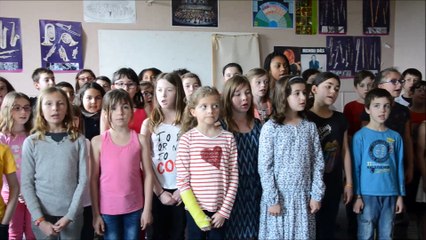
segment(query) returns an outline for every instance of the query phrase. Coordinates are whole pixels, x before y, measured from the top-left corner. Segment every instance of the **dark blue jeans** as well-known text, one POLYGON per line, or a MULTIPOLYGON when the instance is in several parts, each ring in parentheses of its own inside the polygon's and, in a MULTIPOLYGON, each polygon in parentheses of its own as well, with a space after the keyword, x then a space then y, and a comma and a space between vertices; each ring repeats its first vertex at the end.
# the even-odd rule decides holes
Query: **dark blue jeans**
MULTIPOLYGON (((209 231, 202 231, 196 224, 189 212, 187 210, 186 214, 187 222, 187 239, 192 239, 203 240, 210 239, 208 240, 219 239, 224 239, 225 237, 225 227, 223 226, 220 228, 213 228, 209 231)), ((216 213, 205 211, 203 212, 208 216, 211 217, 216 213)))
POLYGON ((139 240, 140 236, 140 221, 142 210, 138 210, 133 212, 125 214, 115 215, 111 215, 103 214, 101 215, 104 222, 105 226, 104 240, 116 240, 120 239, 131 240, 139 240))
POLYGON ((395 216, 396 196, 363 196, 364 208, 358 216, 358 239, 374 239, 374 233, 377 228, 377 239, 384 240, 389 239, 387 240, 392 240, 392 230, 395 216))

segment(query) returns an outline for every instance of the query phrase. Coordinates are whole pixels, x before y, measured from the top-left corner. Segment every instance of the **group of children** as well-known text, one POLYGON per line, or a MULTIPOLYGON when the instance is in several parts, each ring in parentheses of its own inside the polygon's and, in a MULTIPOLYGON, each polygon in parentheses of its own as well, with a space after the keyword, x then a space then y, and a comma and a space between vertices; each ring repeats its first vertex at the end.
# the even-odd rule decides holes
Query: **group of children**
POLYGON ((347 216, 361 239, 391 239, 395 214, 404 211, 404 200, 408 208, 414 206, 416 197, 422 202, 417 209, 424 212, 426 170, 425 165, 425 107, 418 98, 425 99, 426 85, 419 75, 401 98, 413 107, 412 112, 397 102, 402 87, 407 85, 414 72, 401 75, 393 68, 383 70, 377 77, 367 71, 359 72, 353 82, 360 99, 346 105, 343 114, 332 107, 338 96, 341 84, 339 76, 329 72, 308 71, 300 76, 289 75, 290 66, 285 54, 273 52, 266 57, 264 67, 252 69, 244 75, 240 65, 232 62, 223 68, 224 86, 220 93, 215 87, 202 86, 198 76, 183 69, 169 73, 162 73, 156 68, 144 69, 138 76, 131 68, 121 68, 114 73, 111 81, 105 77, 96 77, 92 70, 84 69, 77 74, 74 85, 55 82, 53 71, 43 68, 35 69, 33 76, 34 86, 41 91, 39 97, 30 99, 25 94, 15 92, 8 80, 0 79, 1 114, 0 119, 0 164, 4 177, 2 195, 5 203, 0 200, 0 238, 21 239, 49 238, 68 239, 94 239, 94 232, 106 239, 142 239, 146 236, 150 239, 333 239, 341 197, 354 215, 347 216), (416 135, 413 139, 410 119, 416 116, 416 135), (414 190, 413 205, 405 200, 414 190), (409 191, 409 182, 414 183, 413 191, 409 191), (414 155, 412 139, 416 142, 414 155))

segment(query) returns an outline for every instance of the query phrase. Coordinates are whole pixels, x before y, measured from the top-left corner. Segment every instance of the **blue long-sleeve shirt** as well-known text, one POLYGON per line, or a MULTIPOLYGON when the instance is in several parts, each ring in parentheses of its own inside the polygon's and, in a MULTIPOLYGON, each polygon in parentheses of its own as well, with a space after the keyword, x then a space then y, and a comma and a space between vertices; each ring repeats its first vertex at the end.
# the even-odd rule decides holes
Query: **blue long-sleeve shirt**
POLYGON ((356 133, 352 140, 352 153, 354 168, 354 186, 355 194, 359 195, 380 196, 405 196, 403 152, 403 142, 401 136, 395 131, 388 129, 385 131, 377 131, 364 127, 356 133))

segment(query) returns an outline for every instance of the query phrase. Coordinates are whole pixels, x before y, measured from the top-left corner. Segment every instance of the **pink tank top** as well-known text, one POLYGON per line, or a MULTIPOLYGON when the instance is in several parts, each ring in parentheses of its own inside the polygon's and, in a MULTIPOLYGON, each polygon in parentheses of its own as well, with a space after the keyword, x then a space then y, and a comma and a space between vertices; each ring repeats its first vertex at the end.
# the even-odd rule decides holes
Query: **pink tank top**
POLYGON ((109 131, 104 132, 101 136, 102 142, 100 156, 100 184, 99 188, 100 210, 101 214, 116 215, 129 213, 143 208, 144 201, 143 192, 143 183, 142 172, 140 167, 141 159, 141 147, 139 142, 137 133, 131 129, 131 135, 129 143, 123 146, 118 145, 113 142, 109 131))

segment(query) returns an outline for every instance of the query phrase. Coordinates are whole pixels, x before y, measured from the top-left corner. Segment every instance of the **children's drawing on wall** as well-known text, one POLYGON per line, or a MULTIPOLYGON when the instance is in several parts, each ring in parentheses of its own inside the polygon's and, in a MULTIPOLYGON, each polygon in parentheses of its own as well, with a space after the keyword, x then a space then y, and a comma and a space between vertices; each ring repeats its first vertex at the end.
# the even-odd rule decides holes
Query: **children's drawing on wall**
POLYGON ((297 1, 296 2, 296 11, 295 15, 296 27, 296 34, 299 34, 312 35, 317 33, 317 1, 315 0, 299 0, 297 1))
POLYGON ((290 74, 293 75, 300 75, 301 71, 300 52, 300 47, 280 46, 275 46, 274 49, 275 52, 279 52, 284 54, 287 58, 289 62, 290 68, 290 74))
POLYGON ((390 11, 389 0, 363 0, 363 33, 366 35, 388 35, 390 26, 390 11))
POLYGON ((45 20, 39 20, 40 30, 40 35, 41 57, 42 66, 54 71, 76 71, 83 69, 82 48, 82 28, 80 22, 45 20))
POLYGON ((346 34, 347 30, 347 0, 318 0, 319 18, 319 34, 346 34))
POLYGON ((183 26, 206 27, 218 27, 218 0, 172 0, 172 26, 183 26))
POLYGON ((278 1, 262 0, 253 0, 253 26, 256 27, 281 28, 294 28, 294 0, 282 0, 278 1))
POLYGON ((313 48, 308 47, 310 48, 301 48, 301 63, 302 71, 303 71, 307 69, 315 69, 320 71, 324 71, 326 68, 326 61, 327 57, 326 52, 326 48, 317 47, 317 48, 311 47, 313 48))
POLYGON ((23 66, 22 62, 22 58, 21 31, 20 19, 16 18, 6 18, 0 17, 0 72, 18 72, 22 71, 23 66))
POLYGON ((136 23, 136 8, 134 0, 107 1, 103 1, 83 0, 84 17, 84 21, 87 22, 112 23, 136 23))
POLYGON ((380 71, 381 55, 381 50, 380 37, 349 37, 329 36, 326 38, 327 44, 327 70, 336 74, 342 77, 353 77, 355 72, 362 70, 368 70, 377 73, 380 71))

